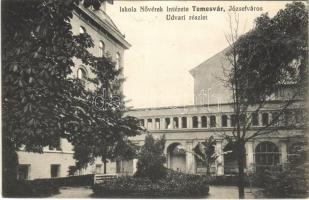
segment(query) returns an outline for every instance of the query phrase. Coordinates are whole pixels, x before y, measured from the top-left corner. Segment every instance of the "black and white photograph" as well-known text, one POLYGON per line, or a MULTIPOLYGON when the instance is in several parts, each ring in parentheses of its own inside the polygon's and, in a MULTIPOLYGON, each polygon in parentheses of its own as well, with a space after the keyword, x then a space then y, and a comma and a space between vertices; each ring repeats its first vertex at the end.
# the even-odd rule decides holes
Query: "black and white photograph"
POLYGON ((308 70, 308 1, 302 1, 158 0, 1 0, 1 136, 2 147, 1 194, 3 198, 48 198, 181 199, 309 199, 308 70))

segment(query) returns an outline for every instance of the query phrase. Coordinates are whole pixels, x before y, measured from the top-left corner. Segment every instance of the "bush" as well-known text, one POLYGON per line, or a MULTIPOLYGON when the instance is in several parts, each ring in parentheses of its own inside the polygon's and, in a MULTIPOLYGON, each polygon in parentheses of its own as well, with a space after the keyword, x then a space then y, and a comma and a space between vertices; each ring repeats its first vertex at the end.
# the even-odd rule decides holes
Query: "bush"
POLYGON ((294 198, 296 197, 300 198, 308 196, 308 184, 305 178, 305 167, 301 165, 296 167, 294 166, 290 166, 283 168, 282 167, 272 168, 264 171, 262 175, 257 178, 257 181, 260 186, 264 188, 264 192, 266 196, 274 198, 286 198, 290 197, 294 198))
POLYGON ((176 197, 180 198, 187 197, 201 197, 207 195, 209 191, 209 187, 207 183, 206 178, 201 176, 195 175, 190 175, 171 171, 167 171, 166 177, 158 180, 154 181, 148 178, 130 177, 121 177, 98 184, 93 187, 94 194, 98 197, 113 197, 124 198, 122 197, 131 198, 167 198, 176 197))
POLYGON ((148 134, 145 138, 145 144, 143 145, 139 154, 137 166, 137 171, 135 175, 136 177, 147 178, 151 179, 152 180, 157 180, 166 176, 166 171, 164 165, 164 164, 166 160, 165 156, 163 154, 165 143, 165 138, 163 137, 158 140, 156 140, 151 136, 153 135, 148 134))
POLYGON ((51 178, 45 179, 37 179, 37 180, 45 183, 46 182, 59 186, 59 187, 64 186, 74 187, 75 186, 92 186, 94 182, 94 174, 89 174, 87 175, 72 176, 66 177, 51 178))
POLYGON ((42 197, 47 197, 59 193, 59 187, 54 184, 50 182, 42 181, 38 180, 34 180, 32 181, 16 181, 10 185, 10 190, 6 190, 8 191, 3 195, 6 197, 24 197, 22 198, 29 197, 35 197, 33 198, 42 197))

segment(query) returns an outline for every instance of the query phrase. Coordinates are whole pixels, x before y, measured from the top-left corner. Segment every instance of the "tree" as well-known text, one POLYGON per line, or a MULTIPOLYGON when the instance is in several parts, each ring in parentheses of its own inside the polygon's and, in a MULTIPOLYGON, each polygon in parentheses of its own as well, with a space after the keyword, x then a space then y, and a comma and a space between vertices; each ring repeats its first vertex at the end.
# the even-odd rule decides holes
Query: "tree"
POLYGON ((209 175, 210 175, 210 168, 211 166, 215 161, 218 157, 218 156, 215 152, 216 141, 213 136, 211 136, 203 142, 199 143, 193 150, 195 155, 201 160, 206 167, 207 169, 206 174, 209 175))
MULTIPOLYGON (((280 131, 282 120, 287 120, 288 115, 292 109, 298 108, 299 111, 304 108, 302 98, 304 94, 299 92, 303 89, 307 87, 308 66, 307 65, 307 41, 308 13, 304 4, 299 2, 287 4, 285 9, 281 10, 271 19, 266 13, 262 15, 255 20, 255 28, 240 37, 238 32, 239 16, 235 15, 233 19, 230 14, 230 33, 225 37, 229 43, 229 50, 226 56, 230 66, 224 70, 227 76, 226 85, 232 92, 235 127, 231 135, 224 135, 228 140, 233 142, 233 151, 238 155, 239 187, 239 198, 244 198, 244 169, 245 143, 250 140, 256 137, 280 131), (252 128, 252 124, 254 119, 254 114, 266 108, 271 101, 276 104, 277 110, 271 121, 260 128, 252 128), (291 85, 292 89, 284 99, 278 100, 273 100, 272 95, 280 88, 284 88, 291 85), (234 19, 235 24, 231 23, 234 19)), ((285 124, 291 128, 297 126, 293 121, 285 124)))
MULTIPOLYGON (((1 1, 3 10, 2 15, 2 75, 3 141, 3 161, 15 157, 16 161, 10 164, 17 163, 16 151, 23 147, 26 151, 42 153, 45 146, 56 146, 59 138, 65 138, 73 144, 75 149, 74 158, 78 161, 77 168, 84 167, 96 157, 101 156, 103 160, 130 152, 130 143, 127 138, 139 134, 138 119, 131 117, 123 117, 124 107, 121 97, 117 102, 108 96, 104 101, 109 105, 107 109, 97 109, 93 103, 93 99, 98 95, 98 91, 88 91, 83 82, 69 77, 74 67, 73 57, 79 59, 86 65, 90 66, 92 71, 98 76, 94 79, 88 80, 97 84, 99 89, 109 89, 110 93, 116 93, 117 87, 109 87, 113 83, 118 85, 123 81, 117 77, 121 71, 115 68, 115 64, 107 57, 96 57, 87 50, 94 45, 90 36, 86 33, 78 35, 73 35, 70 21, 73 16, 73 11, 81 0, 61 0, 25 1, 21 0, 9 1, 1 1)), ((98 9, 102 0, 87 0, 83 2, 84 6, 92 6, 98 9)), ((3 167, 4 177, 9 170, 15 168, 7 162, 3 167)))
POLYGON ((138 177, 148 178, 152 180, 157 180, 166 176, 167 171, 164 165, 166 158, 163 153, 164 153, 165 142, 165 138, 164 136, 156 141, 151 134, 147 134, 145 137, 145 142, 143 146, 142 145, 141 150, 138 157, 137 167, 137 171, 135 175, 138 177))

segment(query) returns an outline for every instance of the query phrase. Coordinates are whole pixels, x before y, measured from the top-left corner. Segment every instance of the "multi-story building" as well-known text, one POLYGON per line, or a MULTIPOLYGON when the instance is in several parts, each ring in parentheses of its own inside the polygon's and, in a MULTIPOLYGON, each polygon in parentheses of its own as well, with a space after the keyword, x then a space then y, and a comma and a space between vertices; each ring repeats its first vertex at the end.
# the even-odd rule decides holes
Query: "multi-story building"
MULTIPOLYGON (((231 144, 224 139, 223 135, 231 135, 235 127, 235 116, 233 112, 233 105, 230 91, 225 86, 223 81, 224 75, 222 66, 228 67, 228 63, 225 56, 227 49, 225 49, 194 68, 190 72, 194 79, 194 99, 195 105, 184 106, 135 109, 127 113, 140 119, 141 126, 145 127, 154 137, 158 138, 164 134, 166 139, 165 153, 167 157, 167 161, 166 166, 171 169, 188 173, 203 173, 207 170, 204 164, 194 155, 193 150, 199 143, 213 135, 216 140, 216 153, 219 157, 211 167, 211 172, 216 175, 233 174, 238 173, 237 160, 237 156, 231 150, 231 144)), ((271 133, 253 138, 246 143, 245 148, 246 153, 245 162, 245 169, 255 170, 259 167, 266 167, 272 165, 280 165, 288 162, 288 158, 294 145, 299 144, 304 138, 304 130, 295 127, 291 128, 290 123, 294 125, 301 122, 301 117, 299 110, 301 110, 304 102, 298 99, 290 107, 289 112, 285 112, 285 122, 281 121, 268 128, 273 130, 271 133)), ((254 108, 246 114, 251 116, 252 127, 247 134, 248 136, 255 131, 267 126, 278 114, 282 102, 286 101, 285 97, 290 96, 290 92, 293 91, 293 86, 285 85, 279 92, 270 97, 268 102, 257 114, 254 108)), ((132 138, 136 143, 143 144, 145 135, 141 135, 136 137, 132 138)))
MULTIPOLYGON (((73 35, 86 32, 92 37, 95 47, 89 50, 90 52, 97 56, 107 55, 112 57, 113 61, 116 62, 116 67, 123 68, 123 63, 124 51, 130 47, 130 44, 125 40, 125 36, 121 33, 112 20, 106 13, 106 5, 103 4, 100 10, 94 10, 91 8, 86 8, 82 5, 76 6, 74 10, 73 17, 71 21, 73 35)), ((30 153, 23 151, 18 151, 19 165, 20 163, 18 175, 19 179, 31 179, 69 176, 69 169, 75 165, 75 161, 73 157, 72 145, 65 139, 61 139, 57 148, 46 147, 43 154, 35 153, 30 153)), ((77 59, 74 60, 76 66, 73 69, 72 77, 83 79, 94 76, 88 66, 83 65, 81 61, 77 59)), ((103 173, 103 164, 100 159, 97 159, 93 165, 89 165, 86 169, 81 170, 79 174, 103 173)), ((107 173, 116 173, 116 162, 111 162, 107 164, 107 173)), ((89 83, 86 86, 91 90, 96 86, 89 83)))

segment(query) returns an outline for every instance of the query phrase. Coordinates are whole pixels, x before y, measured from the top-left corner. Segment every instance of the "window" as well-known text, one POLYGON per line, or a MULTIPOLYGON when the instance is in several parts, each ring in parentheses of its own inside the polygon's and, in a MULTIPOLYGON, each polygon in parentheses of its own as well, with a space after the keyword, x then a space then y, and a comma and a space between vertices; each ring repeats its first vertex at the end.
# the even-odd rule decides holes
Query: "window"
POLYGON ((194 128, 198 128, 198 117, 197 116, 193 116, 192 119, 192 127, 194 128))
POLYGON ((201 126, 203 127, 207 127, 207 117, 206 116, 202 116, 201 119, 201 126))
POLYGON ((86 79, 87 75, 86 70, 82 68, 78 68, 77 73, 77 78, 81 80, 82 80, 86 79))
POLYGON ((99 43, 99 52, 101 57, 103 57, 105 52, 105 45, 101 40, 99 43))
POLYGON ((60 175, 60 165, 58 164, 52 164, 50 170, 51 174, 51 178, 59 177, 60 175))
POLYGON ((183 117, 181 118, 182 122, 182 128, 187 128, 187 118, 185 117, 183 117))
POLYGON ((257 165, 275 165, 279 163, 279 158, 280 154, 278 148, 274 143, 270 142, 260 142, 262 143, 258 144, 255 150, 255 160, 257 165))
POLYGON ((156 118, 155 121, 155 129, 158 130, 160 129, 160 118, 156 118))
POLYGON ((234 115, 231 115, 231 126, 234 127, 236 126, 236 115, 232 114, 234 115))
POLYGON ((30 165, 22 164, 18 166, 18 170, 17 177, 18 180, 29 180, 30 178, 30 165))
POLYGON ((255 112, 251 114, 252 120, 251 118, 252 124, 252 126, 258 126, 259 124, 259 120, 258 116, 259 118, 258 113, 255 112))
POLYGON ((216 127, 216 116, 212 115, 211 117, 210 115, 210 127, 216 127))
POLYGON ((49 150, 55 150, 60 151, 61 149, 61 140, 59 137, 56 141, 55 145, 53 146, 50 145, 49 148, 49 150))
POLYGON ((152 129, 152 119, 147 119, 147 129, 152 129))
POLYGON ((117 53, 116 56, 116 62, 115 67, 117 71, 120 67, 121 61, 121 57, 119 53, 117 53))
POLYGON ((102 173, 102 165, 100 164, 96 164, 95 167, 95 173, 98 174, 102 173))
POLYGON ((264 126, 268 125, 269 121, 269 117, 268 113, 263 113, 262 116, 262 125, 264 126))
POLYGON ((279 119, 280 121, 279 117, 279 113, 277 112, 273 112, 272 115, 272 122, 274 126, 278 126, 279 124, 279 119))
POLYGON ((178 117, 174 117, 173 120, 173 128, 178 129, 179 127, 178 117))
POLYGON ((222 115, 221 120, 222 127, 227 127, 227 116, 226 115, 222 115))
POLYGON ((80 34, 82 34, 86 33, 86 29, 82 26, 80 26, 79 31, 80 34))
POLYGON ((145 125, 144 119, 140 119, 140 126, 144 127, 145 125))
POLYGON ((69 166, 68 173, 69 176, 73 176, 77 174, 73 172, 73 168, 74 170, 75 166, 69 166))
POLYGON ((120 160, 117 160, 116 163, 116 173, 121 173, 121 164, 122 164, 120 160))
POLYGON ((293 118, 292 120, 292 115, 291 111, 287 110, 289 111, 285 111, 284 114, 284 122, 286 126, 290 125, 294 122, 292 122, 293 118))
POLYGON ((170 118, 165 118, 165 129, 170 129, 171 128, 170 123, 170 118))

